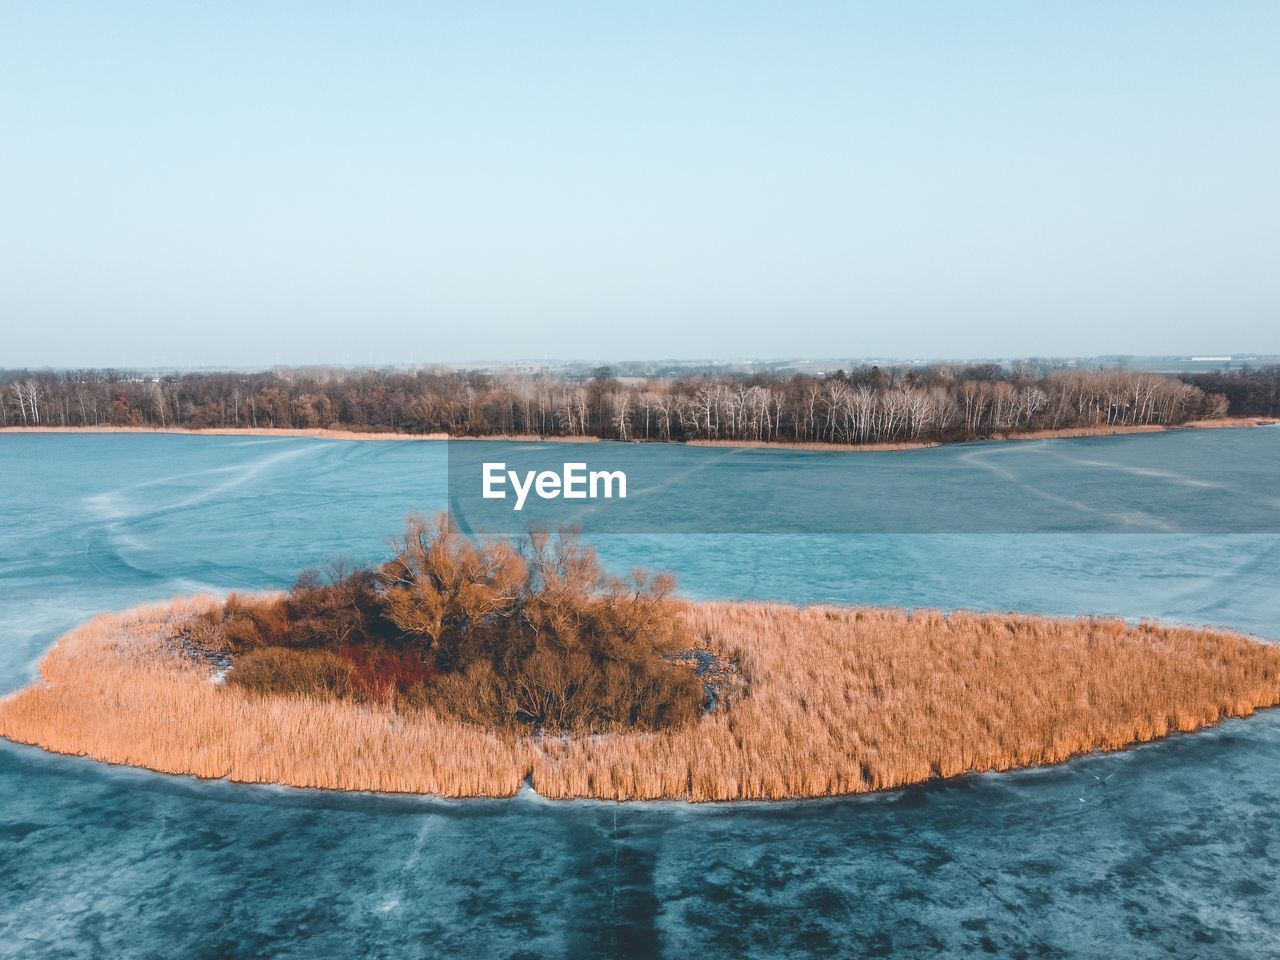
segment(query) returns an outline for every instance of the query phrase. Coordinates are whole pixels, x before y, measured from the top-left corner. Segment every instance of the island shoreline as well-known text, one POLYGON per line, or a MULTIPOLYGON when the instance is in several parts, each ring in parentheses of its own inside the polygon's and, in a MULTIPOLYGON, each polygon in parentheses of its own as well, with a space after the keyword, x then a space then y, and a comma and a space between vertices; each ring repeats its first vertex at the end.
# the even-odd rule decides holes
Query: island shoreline
POLYGON ((432 715, 421 717, 366 705, 302 698, 254 698, 212 681, 209 669, 174 650, 174 624, 219 601, 197 596, 99 616, 64 635, 44 654, 36 681, 0 699, 0 736, 49 751, 174 775, 311 789, 460 798, 510 798, 527 785, 545 800, 712 802, 790 802, 867 794, 971 774, 1045 768, 1094 753, 1111 752, 1208 727, 1280 704, 1280 647, 1229 631, 1127 624, 1111 619, 839 607, 717 601, 689 604, 690 617, 701 627, 724 625, 753 680, 745 700, 720 715, 707 714, 692 730, 570 739, 511 736, 432 715), (982 691, 960 683, 934 703, 911 703, 941 678, 950 685, 972 665, 970 643, 997 649, 997 664, 1021 657, 1007 677, 989 676, 982 691), (989 742, 986 733, 1024 679, 1021 669, 1042 687, 1020 721, 989 742), (869 688, 854 675, 865 666, 839 657, 868 642, 887 671, 869 688), (777 725, 776 739, 734 740, 733 725, 758 728, 760 718, 777 725), (892 653, 905 645, 942 661, 932 675, 892 653), (823 670, 855 677, 832 695, 817 690, 823 670), (1000 708, 945 713, 957 693, 1000 708), (1108 682, 1128 687, 1134 707, 1109 697, 1108 682), (917 707, 931 714, 941 708, 937 732, 912 712, 917 707), (851 746, 826 743, 833 731, 852 732, 851 746), (344 737, 359 746, 352 754, 334 750, 344 737), (850 697, 871 702, 849 711, 850 697), (1075 704, 1088 690, 1089 709, 1075 704), (794 643, 810 645, 797 659, 794 643), (786 645, 768 640, 786 634, 786 645))
POLYGON ((506 442, 584 444, 625 442, 652 445, 745 449, 787 450, 810 452, 901 452, 980 443, 1156 434, 1196 429, 1247 428, 1276 425, 1280 420, 1264 417, 1225 417, 1217 419, 1189 421, 1181 424, 1107 425, 1001 433, 971 440, 855 444, 841 443, 697 439, 688 441, 670 440, 621 441, 591 436, 566 436, 523 434, 480 436, 452 436, 441 433, 414 434, 384 431, 363 431, 332 428, 204 428, 116 426, 0 426, 0 435, 101 435, 124 434, 203 437, 256 437, 303 438, 363 442, 506 442))

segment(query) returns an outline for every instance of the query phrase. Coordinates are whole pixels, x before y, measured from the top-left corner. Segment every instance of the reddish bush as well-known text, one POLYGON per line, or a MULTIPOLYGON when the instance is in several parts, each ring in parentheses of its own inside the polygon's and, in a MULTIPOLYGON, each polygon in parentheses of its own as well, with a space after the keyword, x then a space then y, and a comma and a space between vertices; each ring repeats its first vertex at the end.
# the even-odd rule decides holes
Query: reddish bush
POLYGON ((428 682, 436 677, 436 672, 416 651, 392 649, 388 647, 357 643, 350 643, 338 648, 337 655, 352 663, 355 681, 371 699, 389 702, 414 687, 428 682))

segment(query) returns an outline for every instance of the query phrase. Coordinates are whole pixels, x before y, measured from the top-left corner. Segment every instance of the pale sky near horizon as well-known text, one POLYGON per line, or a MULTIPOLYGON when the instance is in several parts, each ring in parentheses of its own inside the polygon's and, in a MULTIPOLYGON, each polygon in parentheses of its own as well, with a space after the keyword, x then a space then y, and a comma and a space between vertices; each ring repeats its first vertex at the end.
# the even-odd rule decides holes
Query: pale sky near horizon
POLYGON ((1261 2, 539 4, 107 3, 7 2, 0 6, 0 367, 216 365, 698 357, 1090 355, 1108 353, 1280 353, 1280 4, 1261 2))

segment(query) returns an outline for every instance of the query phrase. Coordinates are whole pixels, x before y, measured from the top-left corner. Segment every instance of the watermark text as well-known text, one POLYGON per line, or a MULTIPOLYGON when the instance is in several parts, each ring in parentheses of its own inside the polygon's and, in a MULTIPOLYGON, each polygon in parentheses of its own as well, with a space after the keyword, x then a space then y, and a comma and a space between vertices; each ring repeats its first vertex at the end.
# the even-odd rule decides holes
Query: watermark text
POLYGON ((586 462, 563 463, 560 472, 549 470, 520 472, 506 469, 506 462, 483 462, 482 467, 482 498, 487 499, 507 499, 509 485, 514 495, 514 511, 522 510, 531 492, 541 499, 625 499, 627 495, 627 480, 625 472, 601 470, 588 471, 586 462))

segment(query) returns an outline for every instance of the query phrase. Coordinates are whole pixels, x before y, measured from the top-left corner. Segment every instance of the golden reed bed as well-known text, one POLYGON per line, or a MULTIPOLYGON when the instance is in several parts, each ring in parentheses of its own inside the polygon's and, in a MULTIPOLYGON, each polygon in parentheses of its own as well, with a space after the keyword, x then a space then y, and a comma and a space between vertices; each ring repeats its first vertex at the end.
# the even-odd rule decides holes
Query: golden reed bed
POLYGON ((1168 426, 1155 424, 1149 425, 1120 425, 1080 427, 1004 433, 993 439, 1017 440, 1034 440, 1169 432, 1184 429, 1205 429, 1253 427, 1271 425, 1277 421, 1266 418, 1242 417, 1225 417, 1211 420, 1197 420, 1168 426))
POLYGON ((726 603, 690 604, 683 613, 722 655, 737 658, 750 685, 734 704, 676 732, 544 741, 500 735, 441 717, 329 700, 265 699, 211 681, 210 668, 192 663, 168 642, 180 620, 215 603, 211 598, 191 598, 99 617, 62 638, 43 660, 40 681, 0 702, 0 735, 51 750, 180 774, 333 789, 412 792, 450 796, 510 796, 529 778, 539 794, 552 798, 729 800, 813 797, 866 792, 964 773, 1057 763, 1094 750, 1114 750, 1280 703, 1280 648, 1231 633, 1092 619, 1061 620, 1030 616, 726 603))

